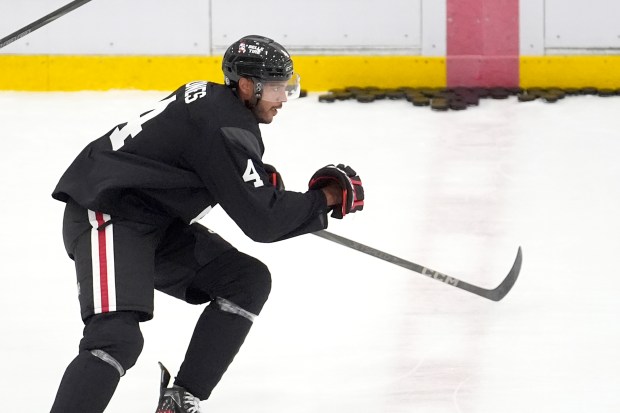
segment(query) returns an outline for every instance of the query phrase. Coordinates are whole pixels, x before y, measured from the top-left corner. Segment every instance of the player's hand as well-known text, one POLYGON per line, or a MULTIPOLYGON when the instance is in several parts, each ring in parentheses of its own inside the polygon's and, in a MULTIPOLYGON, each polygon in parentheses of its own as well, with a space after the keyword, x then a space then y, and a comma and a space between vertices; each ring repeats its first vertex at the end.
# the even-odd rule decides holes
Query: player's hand
POLYGON ((278 190, 284 190, 285 188, 284 183, 280 174, 272 165, 267 164, 263 164, 264 168, 267 173, 269 180, 270 184, 276 188, 278 190))
POLYGON ((334 206, 331 216, 334 218, 341 219, 347 214, 362 210, 364 203, 364 191, 360 177, 357 174, 351 167, 340 163, 336 166, 330 164, 318 170, 311 178, 309 184, 309 189, 321 189, 334 184, 338 185, 342 191, 342 203, 334 206))

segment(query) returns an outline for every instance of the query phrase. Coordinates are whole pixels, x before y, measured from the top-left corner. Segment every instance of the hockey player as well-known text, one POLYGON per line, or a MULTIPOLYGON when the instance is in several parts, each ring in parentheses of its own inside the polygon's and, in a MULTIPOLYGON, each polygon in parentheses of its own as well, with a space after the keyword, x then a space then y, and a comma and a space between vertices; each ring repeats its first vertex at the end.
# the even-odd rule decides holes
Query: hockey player
MULTIPOLYGON (((151 110, 117 126, 85 147, 66 171, 52 194, 54 198, 66 203, 62 234, 68 255, 75 261, 81 316, 85 325, 78 353, 64 373, 51 412, 56 413, 103 413, 124 373, 134 365, 144 345, 139 323, 153 318, 154 289, 194 304, 209 303, 199 318, 173 386, 168 388, 169 374, 163 366, 158 413, 199 412, 199 401, 207 399, 238 351, 269 295, 272 278, 265 264, 237 250, 224 239, 196 222, 218 203, 251 239, 261 242, 273 242, 327 228, 327 213, 338 219, 363 208, 363 187, 354 170, 341 164, 319 168, 310 179, 309 190, 303 193, 284 190, 280 174, 261 161, 264 150, 259 123, 270 123, 287 100, 299 95, 299 80, 288 52, 279 44, 262 36, 246 36, 226 50, 222 65, 226 85, 202 81, 190 82, 155 104, 151 110)), ((170 337, 177 335, 171 325, 170 337)))

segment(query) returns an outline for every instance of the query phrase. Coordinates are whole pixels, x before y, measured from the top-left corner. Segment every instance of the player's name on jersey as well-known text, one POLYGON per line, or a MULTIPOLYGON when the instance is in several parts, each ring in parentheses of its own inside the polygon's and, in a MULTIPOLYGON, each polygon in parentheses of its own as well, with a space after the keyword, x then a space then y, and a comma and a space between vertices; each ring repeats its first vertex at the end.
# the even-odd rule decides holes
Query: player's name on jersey
POLYGON ((195 101, 200 98, 204 97, 206 95, 206 91, 207 81, 195 81, 187 84, 185 91, 185 103, 189 104, 190 103, 195 101))

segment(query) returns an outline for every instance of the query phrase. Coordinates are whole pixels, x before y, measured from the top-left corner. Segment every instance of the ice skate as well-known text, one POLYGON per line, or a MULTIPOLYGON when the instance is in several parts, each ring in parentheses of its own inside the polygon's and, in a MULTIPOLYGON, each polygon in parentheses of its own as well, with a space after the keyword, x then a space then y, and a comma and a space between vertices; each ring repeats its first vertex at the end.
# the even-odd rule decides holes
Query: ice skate
POLYGON ((163 365, 162 363, 159 363, 161 370, 160 397, 156 413, 200 413, 200 400, 182 387, 174 386, 171 388, 167 388, 171 377, 169 372, 163 365))

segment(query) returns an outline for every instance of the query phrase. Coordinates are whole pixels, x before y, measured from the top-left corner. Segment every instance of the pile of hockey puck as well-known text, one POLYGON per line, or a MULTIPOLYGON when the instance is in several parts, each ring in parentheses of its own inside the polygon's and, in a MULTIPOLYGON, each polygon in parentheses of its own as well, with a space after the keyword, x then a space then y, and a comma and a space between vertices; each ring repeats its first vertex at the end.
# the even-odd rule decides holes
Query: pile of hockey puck
POLYGON ((348 87, 341 89, 334 89, 325 94, 321 94, 318 98, 319 102, 331 103, 336 101, 355 100, 361 103, 368 103, 380 100, 406 100, 415 106, 426 107, 439 111, 458 110, 464 110, 472 106, 477 106, 481 99, 507 99, 515 95, 519 102, 529 102, 539 100, 549 103, 554 103, 568 96, 585 95, 593 95, 605 97, 620 96, 620 89, 600 89, 592 87, 578 88, 505 88, 501 87, 485 88, 478 87, 474 88, 461 87, 449 88, 420 88, 404 87, 389 89, 374 87, 348 87))

